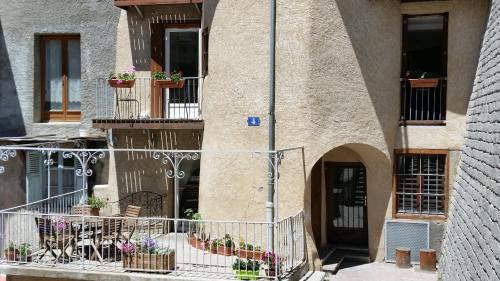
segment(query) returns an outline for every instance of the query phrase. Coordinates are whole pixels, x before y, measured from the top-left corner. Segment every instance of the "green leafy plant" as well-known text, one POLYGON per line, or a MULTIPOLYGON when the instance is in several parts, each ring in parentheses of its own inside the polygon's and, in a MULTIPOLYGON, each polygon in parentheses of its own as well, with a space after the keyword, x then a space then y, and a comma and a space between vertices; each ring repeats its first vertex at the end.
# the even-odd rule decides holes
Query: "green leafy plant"
POLYGON ((131 66, 123 72, 117 72, 119 73, 111 72, 110 72, 108 76, 108 80, 117 80, 121 83, 123 81, 128 81, 135 80, 136 78, 135 74, 136 70, 134 66, 131 66))
POLYGON ((11 241, 10 240, 8 247, 4 250, 8 251, 6 250, 11 251, 17 251, 18 249, 17 244, 15 242, 11 241))
POLYGON ((152 79, 157 80, 167 80, 167 74, 165 72, 157 71, 158 72, 153 72, 152 77, 152 79))
POLYGON ((233 240, 229 234, 227 234, 222 238, 217 238, 212 241, 212 247, 215 247, 224 246, 227 248, 234 248, 235 246, 234 240, 233 240))
POLYGON ((261 249, 261 247, 257 246, 255 246, 252 244, 241 241, 239 244, 239 248, 243 250, 252 251, 260 251, 261 249))
POLYGON ((28 243, 22 243, 19 248, 21 257, 25 257, 31 255, 31 245, 28 243))
POLYGON ((254 260, 250 259, 246 260, 237 258, 233 264, 232 267, 233 270, 237 270, 254 271, 258 271, 260 268, 261 264, 258 260, 254 260))
POLYGON ((170 80, 176 83, 177 83, 182 80, 182 71, 175 71, 171 72, 169 76, 168 76, 166 72, 157 71, 152 73, 152 79, 155 80, 170 80))
POLYGON ((99 209, 104 207, 105 205, 106 207, 106 203, 102 198, 96 197, 89 197, 87 200, 87 204, 91 206, 91 208, 94 208, 99 209))

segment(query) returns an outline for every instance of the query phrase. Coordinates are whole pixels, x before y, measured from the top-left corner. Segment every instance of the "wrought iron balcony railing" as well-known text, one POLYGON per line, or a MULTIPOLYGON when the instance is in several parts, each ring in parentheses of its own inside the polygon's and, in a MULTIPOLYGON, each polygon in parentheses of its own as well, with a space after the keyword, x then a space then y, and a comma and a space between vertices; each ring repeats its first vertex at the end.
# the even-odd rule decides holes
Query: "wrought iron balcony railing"
POLYGON ((202 120, 202 114, 201 110, 202 96, 203 78, 184 78, 184 84, 176 88, 167 88, 158 81, 147 78, 136 78, 134 85, 130 88, 112 88, 104 77, 97 80, 96 93, 96 115, 94 119, 101 120, 156 120, 160 119, 169 120, 202 120))
POLYGON ((400 122, 404 124, 436 124, 443 123, 446 119, 446 78, 413 79, 401 78, 401 105, 400 122))

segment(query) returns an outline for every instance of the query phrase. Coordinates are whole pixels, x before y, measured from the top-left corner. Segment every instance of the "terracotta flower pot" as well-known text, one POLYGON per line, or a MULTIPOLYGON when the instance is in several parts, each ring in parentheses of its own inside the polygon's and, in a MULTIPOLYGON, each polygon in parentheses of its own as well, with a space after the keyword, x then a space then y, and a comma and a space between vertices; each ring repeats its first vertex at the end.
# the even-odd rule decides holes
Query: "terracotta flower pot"
POLYGON ((91 216, 99 216, 100 210, 100 208, 91 208, 90 213, 91 216))
POLYGON ((8 261, 16 261, 19 254, 18 250, 17 249, 15 250, 4 250, 5 258, 8 261))
POLYGON ((135 79, 133 80, 129 80, 127 81, 115 79, 110 79, 112 80, 108 80, 108 84, 113 88, 131 88, 133 87, 135 83, 135 79), (121 81, 120 83, 117 81, 121 81))
POLYGON ((235 251, 236 255, 240 258, 245 259, 262 260, 264 253, 265 252, 254 250, 236 249, 235 251))
POLYGON ((175 82, 171 80, 155 80, 156 85, 161 88, 183 88, 185 83, 185 80, 183 79, 179 80, 181 81, 175 82))
POLYGON ((213 247, 212 245, 211 250, 212 253, 227 256, 232 256, 232 254, 233 252, 231 247, 224 247, 222 244, 221 246, 213 247))
POLYGON ((410 83, 410 86, 413 88, 433 88, 437 87, 438 81, 439 83, 439 78, 423 78, 419 79, 409 79, 410 83))

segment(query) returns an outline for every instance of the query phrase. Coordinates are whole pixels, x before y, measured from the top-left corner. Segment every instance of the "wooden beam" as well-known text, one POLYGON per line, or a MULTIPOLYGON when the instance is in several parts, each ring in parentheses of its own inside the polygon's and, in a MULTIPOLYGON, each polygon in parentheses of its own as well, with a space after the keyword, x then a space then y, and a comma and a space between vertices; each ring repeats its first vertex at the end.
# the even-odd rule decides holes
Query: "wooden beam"
POLYGON ((133 6, 154 5, 158 5, 179 4, 192 4, 203 3, 203 0, 115 0, 114 2, 115 6, 120 7, 133 6))
POLYGON ((204 121, 182 121, 176 122, 168 120, 157 120, 153 119, 149 120, 124 120, 102 119, 95 119, 91 121, 93 122, 92 127, 102 129, 160 129, 183 130, 204 130, 204 121))

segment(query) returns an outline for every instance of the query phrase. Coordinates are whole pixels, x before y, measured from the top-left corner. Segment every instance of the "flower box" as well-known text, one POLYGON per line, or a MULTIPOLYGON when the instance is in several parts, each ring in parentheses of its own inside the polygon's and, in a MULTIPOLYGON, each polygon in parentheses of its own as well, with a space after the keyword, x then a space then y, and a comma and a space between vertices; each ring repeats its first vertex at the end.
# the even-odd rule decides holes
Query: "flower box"
POLYGON ((438 81, 439 83, 439 78, 423 78, 419 79, 409 79, 410 83, 410 86, 413 88, 433 88, 437 87, 438 81))
POLYGON ((257 280, 259 276, 259 271, 247 270, 236 270, 236 277, 240 280, 257 280))
POLYGON ((236 255, 240 258, 247 259, 262 260, 263 258, 264 252, 256 250, 250 250, 240 249, 236 249, 235 251, 236 255))
POLYGON ((16 250, 10 250, 6 249, 5 251, 4 249, 5 259, 8 261, 16 261, 19 254, 19 252, 16 248, 16 250))
POLYGON ((185 83, 184 79, 179 80, 181 81, 176 82, 172 80, 155 80, 156 86, 162 88, 183 88, 185 83))
POLYGON ((212 253, 227 256, 232 256, 233 252, 233 249, 230 247, 225 247, 224 245, 221 245, 217 246, 213 246, 211 247, 211 251, 212 253))
POLYGON ((173 251, 167 254, 152 254, 138 253, 131 255, 124 255, 123 260, 123 266, 127 271, 150 272, 166 272, 171 271, 175 269, 175 252, 173 251))
POLYGON ((111 88, 131 88, 133 87, 135 83, 135 79, 131 80, 125 80, 111 79, 107 81, 111 88), (122 82, 119 82, 120 81, 122 82))
POLYGON ((189 234, 188 237, 188 244, 197 249, 204 250, 206 249, 207 242, 205 242, 199 239, 193 234, 189 234))

